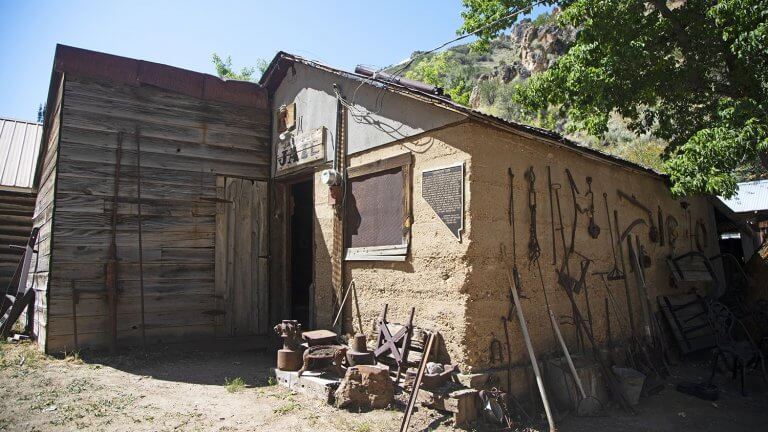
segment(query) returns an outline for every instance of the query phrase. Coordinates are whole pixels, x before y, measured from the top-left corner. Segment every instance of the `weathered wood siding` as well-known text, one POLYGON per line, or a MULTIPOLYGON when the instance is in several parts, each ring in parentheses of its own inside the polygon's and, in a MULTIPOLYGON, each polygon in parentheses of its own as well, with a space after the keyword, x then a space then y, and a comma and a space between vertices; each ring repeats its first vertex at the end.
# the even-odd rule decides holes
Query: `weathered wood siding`
POLYGON ((216 176, 267 179, 269 170, 269 111, 265 108, 254 108, 202 100, 148 86, 133 86, 70 75, 65 85, 56 199, 55 233, 48 324, 48 352, 74 348, 76 326, 79 347, 104 347, 109 341, 109 320, 106 300, 104 271, 110 240, 110 217, 113 204, 115 164, 118 132, 123 132, 122 154, 119 184, 117 234, 118 282, 118 344, 134 344, 140 341, 141 331, 137 191, 137 133, 140 138, 144 289, 146 337, 149 344, 214 336, 216 317, 224 313, 215 297, 214 284, 217 199, 216 176))
POLYGON ((25 245, 32 229, 32 218, 35 207, 35 192, 25 192, 4 190, 0 190, 0 289, 5 290, 11 279, 23 254, 23 250, 9 248, 9 245, 25 245))
POLYGON ((36 336, 41 349, 47 350, 48 318, 48 293, 50 286, 51 250, 53 219, 55 199, 58 155, 61 120, 61 112, 64 84, 64 79, 58 81, 57 90, 53 105, 49 106, 50 114, 50 123, 41 148, 42 158, 42 167, 39 175, 38 190, 33 217, 33 225, 40 228, 37 243, 38 252, 33 258, 31 269, 31 275, 28 279, 27 287, 35 289, 34 323, 33 332, 36 336))

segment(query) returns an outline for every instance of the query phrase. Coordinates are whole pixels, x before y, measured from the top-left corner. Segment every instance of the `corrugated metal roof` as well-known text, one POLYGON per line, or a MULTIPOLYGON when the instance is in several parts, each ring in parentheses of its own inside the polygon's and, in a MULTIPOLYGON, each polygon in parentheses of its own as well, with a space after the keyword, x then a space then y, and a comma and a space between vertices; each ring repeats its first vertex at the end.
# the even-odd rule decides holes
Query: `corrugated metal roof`
POLYGON ((738 191, 732 198, 728 199, 719 197, 724 203, 736 213, 752 212, 755 211, 768 210, 768 180, 757 181, 738 183, 738 191))
POLYGON ((38 123, 0 118, 0 186, 23 188, 32 188, 38 157, 42 132, 42 125, 38 123))

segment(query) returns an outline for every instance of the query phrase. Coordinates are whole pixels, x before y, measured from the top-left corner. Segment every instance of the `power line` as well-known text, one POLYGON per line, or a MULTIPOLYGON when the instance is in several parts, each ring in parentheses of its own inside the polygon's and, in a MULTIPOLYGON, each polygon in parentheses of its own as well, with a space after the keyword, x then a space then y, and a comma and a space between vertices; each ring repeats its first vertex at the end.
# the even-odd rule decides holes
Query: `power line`
MULTIPOLYGON (((391 75, 398 76, 408 68, 415 60, 419 58, 435 52, 451 44, 475 35, 488 28, 497 24, 502 21, 513 17, 530 10, 535 7, 544 3, 545 3, 545 0, 541 0, 531 4, 523 8, 505 15, 491 22, 484 25, 469 33, 465 33, 430 50, 422 52, 411 57, 404 65, 391 75)), ((380 72, 392 66, 388 66, 376 71, 380 72)))
MULTIPOLYGON (((422 52, 413 56, 401 67, 389 75, 394 77, 398 77, 410 67, 416 59, 420 58, 435 52, 449 45, 477 34, 490 27, 495 25, 504 20, 514 17, 546 2, 546 0, 540 0, 525 7, 505 15, 482 26, 471 32, 459 36, 441 44, 435 48, 422 52)), ((376 70, 372 75, 361 82, 359 86, 354 90, 350 102, 344 101, 345 105, 350 109, 357 111, 361 111, 354 107, 358 90, 364 85, 376 79, 379 73, 396 65, 389 65, 376 70)), ((378 108, 373 112, 368 111, 368 114, 375 114, 379 112, 381 107, 384 88, 380 88, 377 95, 375 104, 378 108)))

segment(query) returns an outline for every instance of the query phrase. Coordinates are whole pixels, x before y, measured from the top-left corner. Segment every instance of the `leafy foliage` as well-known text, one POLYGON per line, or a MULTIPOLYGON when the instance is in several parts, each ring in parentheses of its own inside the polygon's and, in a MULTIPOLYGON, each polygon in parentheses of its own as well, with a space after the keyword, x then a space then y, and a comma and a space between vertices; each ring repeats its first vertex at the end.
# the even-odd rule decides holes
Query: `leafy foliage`
MULTIPOLYGON (((670 174, 675 194, 714 193, 729 196, 734 192, 738 174, 748 168, 761 167, 764 173, 768 160, 768 3, 764 0, 689 0, 672 3, 665 0, 564 0, 546 2, 563 8, 556 18, 559 25, 577 26, 580 30, 568 51, 551 67, 515 88, 510 98, 523 114, 551 127, 564 120, 567 132, 582 131, 602 138, 608 133, 611 116, 617 114, 628 121, 628 129, 638 135, 649 135, 667 143, 665 168, 670 174)), ((463 25, 459 31, 473 31, 534 2, 530 0, 464 0, 463 25)), ((516 17, 497 22, 480 31, 475 49, 487 49, 494 38, 513 23, 516 17)))
POLYGON ((263 59, 257 59, 256 66, 241 68, 239 72, 237 72, 233 69, 231 56, 227 56, 226 59, 222 59, 218 54, 214 53, 212 55, 212 61, 216 70, 217 75, 221 78, 228 79, 246 81, 257 81, 258 79, 268 66, 268 62, 263 59), (257 69, 259 73, 256 75, 257 69))
POLYGON ((473 74, 473 66, 457 64, 453 59, 453 53, 449 51, 444 51, 433 56, 425 58, 417 63, 409 70, 405 73, 405 77, 411 79, 418 80, 431 85, 443 87, 446 94, 450 96, 453 101, 464 105, 468 105, 473 86, 470 78, 473 74))

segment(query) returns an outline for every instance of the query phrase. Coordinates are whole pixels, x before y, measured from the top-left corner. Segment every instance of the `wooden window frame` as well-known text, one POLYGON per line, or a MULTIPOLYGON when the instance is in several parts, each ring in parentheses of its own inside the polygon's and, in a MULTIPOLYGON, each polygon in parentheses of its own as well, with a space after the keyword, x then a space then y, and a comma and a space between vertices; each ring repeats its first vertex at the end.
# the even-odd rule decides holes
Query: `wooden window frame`
POLYGON ((402 243, 398 245, 375 246, 365 247, 347 247, 345 238, 345 261, 405 261, 407 256, 411 239, 412 211, 412 153, 406 153, 379 160, 374 162, 347 168, 347 180, 395 169, 401 169, 403 177, 403 224, 405 231, 402 243))

